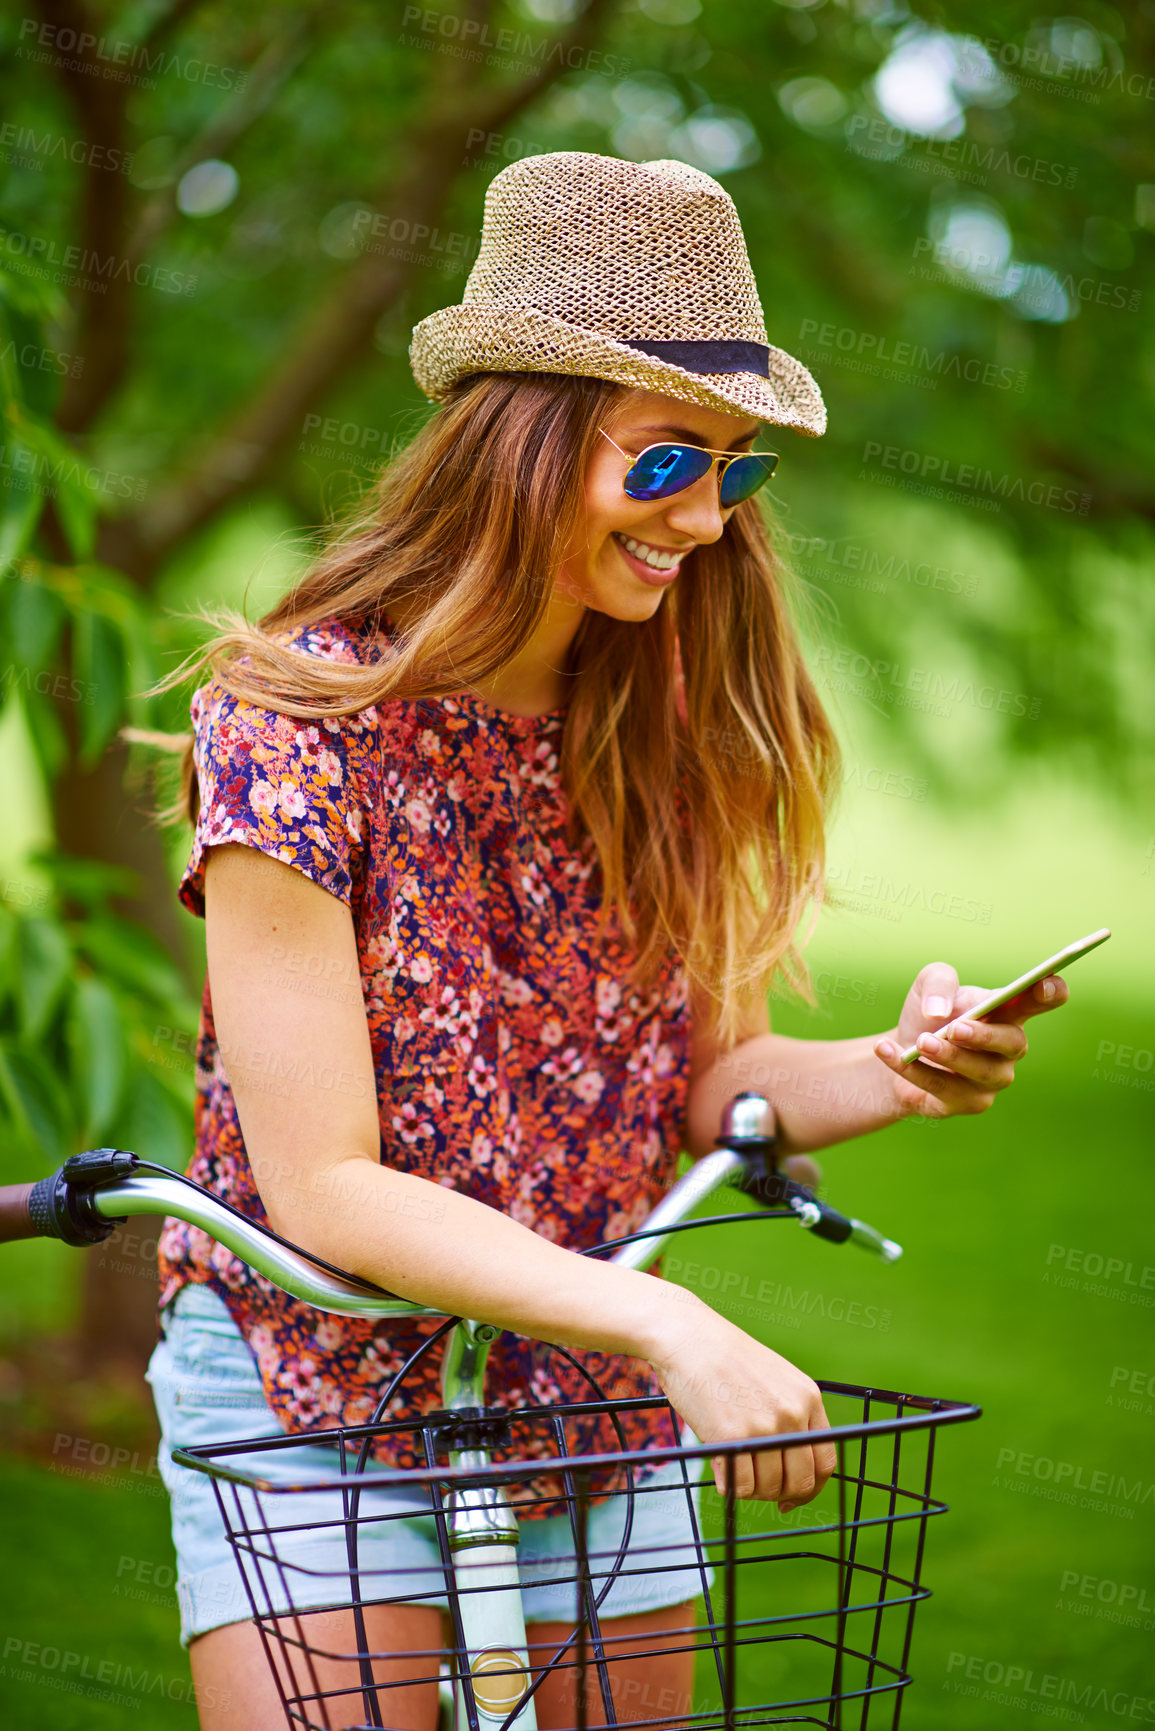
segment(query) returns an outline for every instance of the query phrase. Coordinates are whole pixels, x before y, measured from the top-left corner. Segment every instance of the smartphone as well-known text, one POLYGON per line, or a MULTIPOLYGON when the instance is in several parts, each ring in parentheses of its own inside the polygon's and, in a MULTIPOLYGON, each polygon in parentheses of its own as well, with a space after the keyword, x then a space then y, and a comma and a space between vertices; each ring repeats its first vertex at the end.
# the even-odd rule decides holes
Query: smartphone
MULTIPOLYGON (((1072 943, 1015 980, 987 995, 968 1010, 958 1012, 950 1021, 981 1019, 1010 1000, 1051 974, 1059 972, 1063 967, 1079 959, 1111 936, 1110 928, 1102 928, 1086 937, 1072 943)), ((911 1045, 900 1054, 900 1062, 908 1065, 920 1056, 917 1045, 911 1045)))

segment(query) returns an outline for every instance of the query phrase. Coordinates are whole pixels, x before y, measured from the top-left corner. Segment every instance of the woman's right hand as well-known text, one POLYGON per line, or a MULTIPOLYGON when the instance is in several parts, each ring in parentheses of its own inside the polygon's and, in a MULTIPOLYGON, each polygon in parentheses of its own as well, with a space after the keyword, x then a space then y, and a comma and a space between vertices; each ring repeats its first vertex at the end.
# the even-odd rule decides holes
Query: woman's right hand
MULTIPOLYGON (((756 1436, 825 1429, 830 1425, 817 1384, 786 1359, 743 1332, 687 1290, 663 1281, 671 1298, 662 1315, 663 1346, 649 1360, 667 1398, 704 1445, 734 1442, 756 1436)), ((814 1499, 821 1491, 836 1467, 836 1449, 832 1442, 734 1456, 734 1488, 737 1497, 777 1502, 783 1512, 814 1499)), ((716 1457, 712 1463, 716 1487, 725 1491, 726 1457, 716 1457)))

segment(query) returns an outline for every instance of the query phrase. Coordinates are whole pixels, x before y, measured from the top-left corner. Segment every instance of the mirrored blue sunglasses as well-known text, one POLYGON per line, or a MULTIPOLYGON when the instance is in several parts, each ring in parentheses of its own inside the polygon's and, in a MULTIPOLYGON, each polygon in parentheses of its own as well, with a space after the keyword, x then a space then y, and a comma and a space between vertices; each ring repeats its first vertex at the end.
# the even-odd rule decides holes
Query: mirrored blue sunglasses
MULTIPOLYGON (((650 445, 634 458, 623 479, 623 488, 628 496, 639 501, 651 501, 671 497, 697 482, 717 464, 720 468, 719 493, 721 507, 729 508, 752 496, 774 475, 779 459, 777 454, 766 452, 737 453, 714 450, 691 444, 670 442, 650 445)), ((624 458, 630 456, 602 429, 598 429, 624 458)))

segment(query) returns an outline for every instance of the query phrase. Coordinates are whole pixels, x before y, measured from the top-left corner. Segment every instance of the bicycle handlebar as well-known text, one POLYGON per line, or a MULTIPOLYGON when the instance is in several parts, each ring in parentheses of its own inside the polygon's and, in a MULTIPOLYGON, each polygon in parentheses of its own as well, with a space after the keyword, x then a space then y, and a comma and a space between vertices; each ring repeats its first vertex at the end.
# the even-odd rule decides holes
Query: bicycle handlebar
MULTIPOLYGON (((101 1242, 131 1214, 172 1215, 203 1229, 293 1298, 335 1313, 359 1317, 438 1316, 446 1314, 384 1291, 369 1281, 336 1268, 293 1245, 189 1179, 121 1150, 101 1149, 72 1156, 58 1172, 38 1183, 0 1187, 0 1242, 42 1235, 79 1247, 101 1242)), ((642 1272, 658 1257, 672 1232, 711 1222, 686 1220, 696 1205, 728 1183, 770 1210, 792 1215, 816 1235, 834 1242, 854 1241, 893 1262, 902 1249, 863 1223, 840 1214, 816 1198, 812 1190, 778 1171, 774 1162, 775 1134, 773 1108, 760 1096, 749 1092, 736 1096, 726 1108, 717 1145, 671 1188, 638 1232, 621 1241, 610 1261, 642 1272)), ((594 1246, 585 1254, 595 1254, 608 1246, 594 1246)))

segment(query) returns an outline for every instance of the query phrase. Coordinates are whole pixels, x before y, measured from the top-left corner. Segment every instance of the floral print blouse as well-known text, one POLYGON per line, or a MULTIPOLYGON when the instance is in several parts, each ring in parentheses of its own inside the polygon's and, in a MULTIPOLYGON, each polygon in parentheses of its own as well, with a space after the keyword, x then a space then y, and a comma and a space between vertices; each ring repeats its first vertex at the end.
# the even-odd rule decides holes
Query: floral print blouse
MULTIPOLYGON (((561 1245, 579 1249, 635 1231, 673 1181, 688 1096, 690 1031, 684 969, 673 952, 651 992, 639 997, 623 981, 632 956, 615 915, 601 939, 594 936, 602 876, 590 838, 568 849, 559 762, 565 710, 522 718, 492 708, 471 695, 383 704, 350 717, 311 723, 254 706, 209 684, 191 702, 201 809, 179 899, 203 918, 205 850, 228 842, 252 846, 304 873, 351 908, 376 1079, 382 1163, 468 1194, 561 1245)), ((169 1217, 160 1238, 161 1309, 188 1283, 204 1283, 220 1296, 254 1354, 269 1407, 289 1434, 369 1421, 389 1380, 439 1323, 429 1319, 364 1320, 335 1316, 291 1299, 201 1230, 169 1217)), ((187 1174, 259 1222, 267 1221, 249 1166, 206 979, 197 1051, 196 1146, 187 1174)), ((550 1348, 505 1333, 490 1351, 487 1398, 508 1407, 590 1398, 589 1384, 550 1348)), ((334 618, 285 639, 318 656, 365 662, 387 650, 390 623, 352 625, 334 618)), ((408 1372, 383 1417, 411 1422, 442 1405, 436 1347, 408 1372)), ((651 1372, 637 1359, 589 1352, 576 1355, 609 1395, 624 1397, 661 1393, 651 1372)), ((659 1447, 677 1440, 667 1412, 625 1414, 629 1447, 659 1447)), ((374 1444, 382 1465, 422 1466, 412 1433, 400 1431, 374 1444)), ((322 1015, 326 984, 290 967, 285 987, 313 992, 322 1015)), ((584 1447, 619 1448, 602 1420, 584 1447)))

